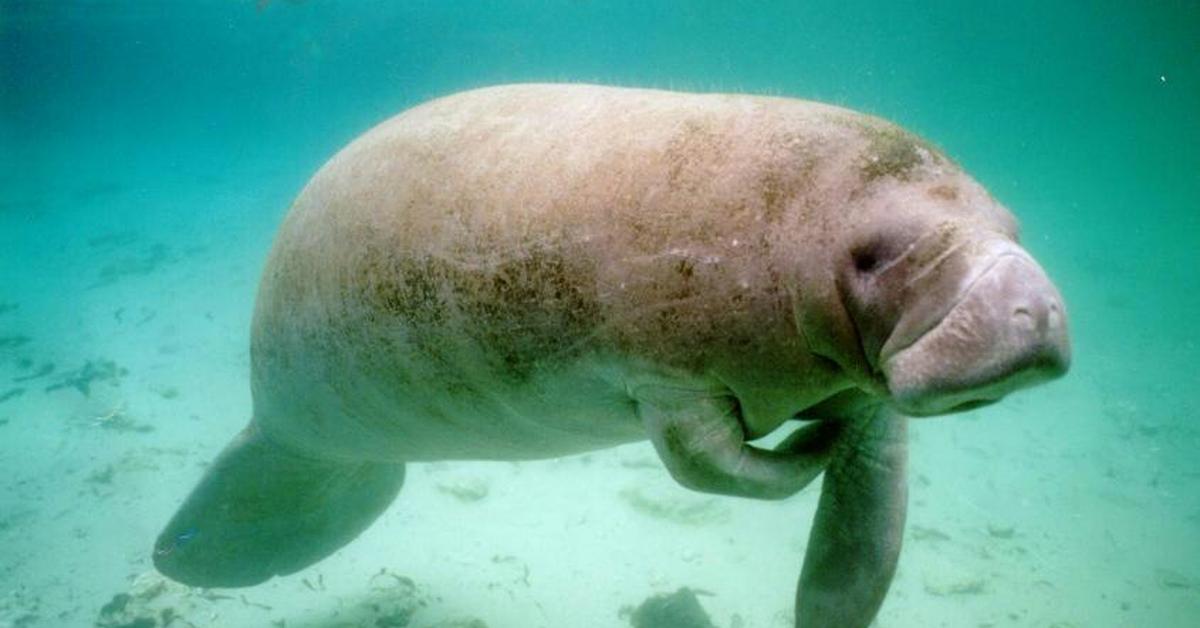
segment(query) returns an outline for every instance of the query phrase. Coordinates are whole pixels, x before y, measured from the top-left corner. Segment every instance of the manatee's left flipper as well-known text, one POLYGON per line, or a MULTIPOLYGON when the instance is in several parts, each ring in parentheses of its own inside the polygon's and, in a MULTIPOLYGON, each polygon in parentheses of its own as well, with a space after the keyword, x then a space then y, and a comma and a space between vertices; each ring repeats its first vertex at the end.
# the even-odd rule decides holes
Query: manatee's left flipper
POLYGON ((814 480, 825 468, 828 463, 834 435, 841 427, 833 423, 816 424, 799 430, 773 451, 747 444, 736 401, 731 397, 696 394, 664 393, 659 391, 639 398, 638 411, 653 444, 670 473, 683 486, 704 492, 763 499, 781 499, 796 493, 814 480))
POLYGON ((796 598, 796 628, 864 628, 869 625, 880 607, 893 577, 901 548, 907 501, 907 489, 905 473, 907 454, 907 419, 884 409, 845 419, 823 482, 823 487, 807 550, 796 598))

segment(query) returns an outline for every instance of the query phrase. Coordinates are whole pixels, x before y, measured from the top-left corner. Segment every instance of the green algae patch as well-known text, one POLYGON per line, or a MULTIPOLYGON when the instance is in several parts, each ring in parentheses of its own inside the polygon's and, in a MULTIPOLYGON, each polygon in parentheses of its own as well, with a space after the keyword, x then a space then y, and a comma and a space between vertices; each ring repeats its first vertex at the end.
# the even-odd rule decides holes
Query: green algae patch
POLYGON ((863 125, 862 130, 863 134, 869 141, 860 170, 864 181, 870 182, 885 177, 890 177, 907 182, 916 168, 924 163, 924 155, 933 155, 935 151, 919 138, 897 127, 863 125))
POLYGON ((946 161, 938 149, 922 138, 894 124, 879 118, 842 115, 832 115, 826 119, 832 123, 854 132, 867 142, 858 159, 859 174, 863 182, 868 184, 877 180, 889 177, 901 181, 911 181, 918 168, 928 162, 939 163, 946 161))

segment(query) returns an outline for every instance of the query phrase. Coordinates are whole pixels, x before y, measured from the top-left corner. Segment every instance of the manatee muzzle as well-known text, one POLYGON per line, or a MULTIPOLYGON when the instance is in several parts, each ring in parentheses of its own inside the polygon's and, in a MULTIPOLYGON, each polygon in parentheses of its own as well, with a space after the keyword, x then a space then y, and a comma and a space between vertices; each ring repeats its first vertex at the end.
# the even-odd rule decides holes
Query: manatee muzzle
POLYGON ((892 401, 901 412, 918 417, 967 409, 995 401, 1015 390, 1061 376, 1069 368, 1070 350, 1065 307, 1061 295, 1037 263, 1015 244, 997 249, 978 266, 981 270, 964 278, 965 286, 943 316, 917 335, 908 329, 906 338, 899 330, 886 342, 880 361, 892 401))

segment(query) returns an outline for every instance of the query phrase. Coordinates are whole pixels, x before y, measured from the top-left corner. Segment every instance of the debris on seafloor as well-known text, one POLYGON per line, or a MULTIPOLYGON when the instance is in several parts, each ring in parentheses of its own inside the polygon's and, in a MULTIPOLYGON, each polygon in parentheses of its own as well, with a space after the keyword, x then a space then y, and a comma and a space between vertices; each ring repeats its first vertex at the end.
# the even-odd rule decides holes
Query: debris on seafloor
POLYGON ((485 621, 476 618, 468 618, 464 619, 454 619, 438 622, 427 627, 429 628, 489 628, 485 621))
POLYGON ((307 578, 302 578, 301 583, 309 590, 314 592, 325 591, 326 588, 323 574, 318 573, 316 577, 311 581, 307 578))
MULTIPOLYGON (((157 311, 152 308, 141 306, 138 310, 137 315, 130 318, 134 325, 139 327, 153 320, 157 315, 157 311)), ((127 322, 125 317, 127 313, 125 307, 120 307, 112 312, 113 319, 116 323, 123 324, 127 322)))
POLYGON ((192 589, 167 580, 155 572, 146 572, 134 579, 127 591, 115 594, 100 609, 94 625, 100 628, 150 628, 173 625, 180 626, 194 625, 186 617, 200 615, 213 616, 206 601, 192 589))
POLYGON ((727 522, 732 517, 728 506, 717 498, 699 498, 689 494, 681 494, 676 490, 664 491, 659 494, 654 494, 640 487, 633 487, 622 490, 618 495, 635 510, 645 515, 658 519, 686 525, 703 525, 727 522))
MULTIPOLYGON (((491 562, 496 565, 506 565, 511 569, 510 574, 512 575, 511 584, 521 584, 527 587, 531 586, 529 578, 531 572, 529 566, 523 561, 516 556, 508 555, 498 555, 492 555, 491 562)), ((498 582, 493 582, 488 585, 489 589, 504 585, 498 582)))
POLYGON ((705 591, 683 587, 672 593, 652 596, 640 604, 636 609, 623 608, 618 616, 629 621, 633 628, 716 628, 700 604, 696 594, 713 595, 705 591))
POLYGON ((80 368, 60 374, 56 382, 46 387, 44 392, 50 392, 65 388, 73 388, 86 396, 90 396, 93 383, 107 383, 112 386, 119 386, 120 379, 128 374, 128 370, 109 360, 103 360, 93 361, 89 360, 80 368))
POLYGON ((909 530, 910 534, 914 541, 941 541, 950 540, 951 538, 948 534, 936 528, 917 525, 912 525, 909 530))
POLYGON ((987 526, 987 531, 990 537, 1001 539, 1012 539, 1015 535, 1015 526, 1008 525, 1008 526, 989 523, 987 526))
POLYGON ((105 468, 92 471, 85 479, 85 481, 90 483, 107 485, 112 484, 115 468, 113 464, 108 464, 105 468))
POLYGON ((38 625, 41 621, 42 603, 41 598, 35 594, 24 585, 19 586, 0 597, 0 626, 9 626, 18 627, 38 625))
POLYGON ((983 594, 987 592, 987 582, 983 579, 964 574, 954 575, 945 575, 927 574, 923 588, 926 593, 936 596, 958 596, 983 594))
MULTIPOLYGON (((37 510, 16 510, 18 511, 0 513, 0 533, 26 525, 35 518, 37 510)), ((0 609, 5 608, 5 600, 0 596, 0 609)), ((5 625, 0 621, 0 626, 5 625)), ((14 594, 19 591, 13 591, 14 594)), ((0 614, 0 618, 4 617, 0 614)))
POLYGON ((179 389, 173 386, 167 386, 165 387, 154 387, 152 390, 165 400, 170 400, 177 399, 180 395, 179 389))
POLYGON ((1161 588, 1168 589, 1185 590, 1200 589, 1200 581, 1179 572, 1166 568, 1157 568, 1155 571, 1155 580, 1161 588))
POLYGON ((94 288, 111 284, 128 277, 150 274, 172 260, 167 246, 160 243, 154 243, 144 249, 143 253, 136 255, 130 255, 110 260, 99 268, 97 282, 90 287, 94 288))
POLYGON ((99 610, 94 625, 99 628, 195 628, 199 626, 266 625, 264 614, 273 610, 271 606, 249 599, 246 594, 229 595, 209 589, 189 587, 169 580, 156 572, 150 571, 137 576, 126 590, 113 595, 99 610))
POLYGON ((383 628, 488 628, 483 622, 444 622, 431 625, 427 621, 415 617, 421 610, 440 600, 410 578, 382 568, 368 579, 366 587, 356 586, 351 588, 356 592, 350 596, 339 595, 328 590, 324 578, 320 573, 300 580, 304 589, 321 604, 330 604, 330 608, 323 610, 306 610, 301 616, 277 618, 270 625, 286 628, 358 628, 362 627, 383 628))
MULTIPOLYGON (((336 607, 327 613, 311 614, 296 626, 330 628, 356 628, 360 626, 369 626, 377 628, 406 628, 413 625, 414 616, 434 599, 410 578, 382 568, 369 578, 365 593, 348 598, 326 592, 323 578, 318 576, 314 583, 305 578, 304 586, 315 595, 330 598, 336 602, 336 607)), ((290 627, 293 623, 288 619, 285 624, 290 627)))
POLYGON ((490 491, 487 481, 477 477, 471 478, 461 478, 440 482, 436 486, 437 490, 454 498, 464 503, 477 502, 487 497, 490 491))
POLYGON ((412 579, 389 571, 384 568, 370 578, 368 595, 358 603, 359 611, 367 616, 363 618, 373 620, 372 625, 381 628, 403 628, 409 625, 414 614, 421 608, 429 604, 412 579))
POLYGON ((24 388, 14 387, 0 394, 0 403, 4 402, 22 395, 27 391, 24 388))
POLYGON ((119 457, 109 458, 93 469, 83 478, 83 489, 93 496, 102 499, 107 499, 119 494, 127 476, 134 474, 143 474, 161 471, 164 466, 170 467, 175 466, 188 456, 187 450, 175 448, 142 447, 123 451, 119 457))
POLYGON ((88 239, 87 243, 89 247, 98 248, 114 248, 126 246, 138 242, 139 236, 136 232, 128 231, 123 231, 119 232, 108 232, 88 239))
MULTIPOLYGON (((55 364, 52 362, 47 362, 42 364, 38 370, 29 374, 13 378, 12 381, 15 383, 25 382, 44 377, 52 373, 55 369, 55 364)), ((28 366, 32 367, 32 361, 28 366)))
POLYGON ((27 336, 21 335, 12 335, 8 336, 0 336, 0 349, 15 349, 29 343, 31 339, 27 336))
POLYGON ((89 418, 89 427, 97 427, 116 432, 128 432, 145 433, 154 431, 154 426, 149 424, 135 421, 125 410, 125 403, 122 402, 111 408, 89 418))

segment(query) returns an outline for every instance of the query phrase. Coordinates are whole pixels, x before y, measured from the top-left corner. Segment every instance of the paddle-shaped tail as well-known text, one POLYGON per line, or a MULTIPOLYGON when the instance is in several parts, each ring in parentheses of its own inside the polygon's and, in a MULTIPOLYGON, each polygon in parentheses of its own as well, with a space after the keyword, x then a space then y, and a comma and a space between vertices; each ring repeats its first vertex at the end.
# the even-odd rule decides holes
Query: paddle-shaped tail
POLYGON ((272 442, 251 424, 225 448, 163 531, 155 545, 154 562, 158 570, 170 578, 192 586, 215 587, 238 587, 255 585, 274 576, 295 572, 325 557, 355 538, 391 503, 402 485, 405 470, 403 464, 349 463, 303 457, 272 442))

